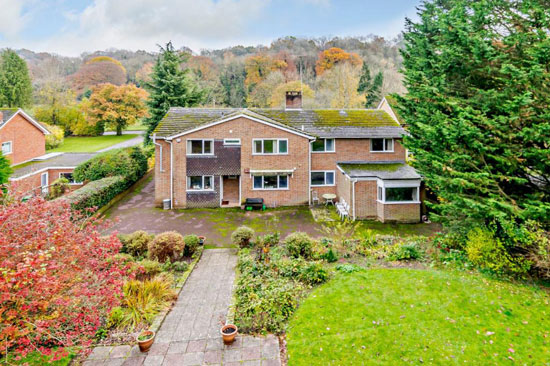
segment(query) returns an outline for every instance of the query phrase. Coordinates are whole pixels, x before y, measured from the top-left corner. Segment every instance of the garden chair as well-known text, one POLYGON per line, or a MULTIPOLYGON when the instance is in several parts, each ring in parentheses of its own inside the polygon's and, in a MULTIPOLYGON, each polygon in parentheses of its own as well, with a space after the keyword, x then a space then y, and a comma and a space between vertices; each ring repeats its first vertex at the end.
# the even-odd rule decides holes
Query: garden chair
POLYGON ((314 190, 312 190, 312 204, 315 205, 315 203, 319 204, 320 202, 318 195, 318 192, 314 190))
POLYGON ((349 216, 349 206, 346 202, 342 197, 338 203, 336 203, 336 208, 339 215, 342 220, 349 216))

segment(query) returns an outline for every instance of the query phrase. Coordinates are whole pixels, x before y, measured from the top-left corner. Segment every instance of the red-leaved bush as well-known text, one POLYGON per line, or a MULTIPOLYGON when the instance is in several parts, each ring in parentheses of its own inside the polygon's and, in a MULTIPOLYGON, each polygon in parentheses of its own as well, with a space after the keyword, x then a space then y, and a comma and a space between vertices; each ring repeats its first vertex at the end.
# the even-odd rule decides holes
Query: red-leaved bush
POLYGON ((85 346, 89 345, 99 326, 112 307, 118 305, 126 269, 114 256, 122 245, 116 236, 102 237, 100 233, 106 228, 105 223, 98 220, 71 210, 69 203, 62 201, 46 201, 40 198, 34 198, 27 202, 15 200, 0 206, 0 355, 8 351, 20 356, 32 351, 39 351, 50 356, 55 348, 54 360, 66 353, 65 348, 74 345, 85 346))

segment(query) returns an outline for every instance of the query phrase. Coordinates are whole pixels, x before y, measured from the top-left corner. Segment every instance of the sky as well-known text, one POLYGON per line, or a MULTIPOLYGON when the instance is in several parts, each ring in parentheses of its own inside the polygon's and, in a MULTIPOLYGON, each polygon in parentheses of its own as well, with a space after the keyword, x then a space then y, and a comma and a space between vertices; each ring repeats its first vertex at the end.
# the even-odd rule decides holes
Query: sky
POLYGON ((153 51, 158 50, 157 46, 171 40, 175 47, 187 46, 197 52, 203 49, 212 49, 238 45, 268 45, 277 38, 287 36, 318 37, 380 35, 391 39, 403 31, 405 16, 414 19, 420 0, 0 0, 0 48, 26 48, 37 52, 46 51, 74 57, 85 51, 104 50, 110 48, 153 51))

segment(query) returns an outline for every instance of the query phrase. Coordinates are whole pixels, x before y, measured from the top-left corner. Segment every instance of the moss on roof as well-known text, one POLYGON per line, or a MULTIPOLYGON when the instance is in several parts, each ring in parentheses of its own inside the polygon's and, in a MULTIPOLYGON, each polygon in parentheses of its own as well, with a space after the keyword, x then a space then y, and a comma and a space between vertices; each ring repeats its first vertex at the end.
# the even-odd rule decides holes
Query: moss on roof
POLYGON ((381 110, 353 109, 354 110, 336 109, 296 110, 258 109, 250 109, 253 111, 272 119, 288 125, 300 126, 306 124, 316 127, 339 127, 348 126, 372 128, 379 127, 397 127, 400 125, 395 121, 385 112, 381 110))
POLYGON ((375 171, 394 172, 398 170, 399 168, 403 166, 403 163, 384 163, 376 164, 378 163, 362 164, 347 164, 343 163, 338 165, 340 165, 344 171, 375 171))

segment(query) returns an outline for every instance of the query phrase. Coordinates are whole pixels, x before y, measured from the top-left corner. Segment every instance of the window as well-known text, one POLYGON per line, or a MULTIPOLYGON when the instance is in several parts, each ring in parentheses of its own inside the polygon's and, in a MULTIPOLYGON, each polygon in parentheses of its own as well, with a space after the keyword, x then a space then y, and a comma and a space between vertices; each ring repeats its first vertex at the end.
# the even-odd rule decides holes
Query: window
POLYGON ((8 142, 3 142, 2 145, 2 154, 4 155, 11 154, 12 152, 12 142, 10 141, 8 142))
POLYGON ((332 186, 334 185, 335 173, 334 171, 312 171, 311 174, 311 185, 314 186, 332 186))
POLYGON ((213 155, 213 140, 187 140, 187 155, 213 155))
POLYGON ((312 151, 315 152, 334 152, 335 150, 335 140, 333 139, 316 139, 312 144, 312 151))
POLYGON ((239 139, 224 139, 224 145, 229 146, 240 146, 241 144, 241 140, 239 139))
POLYGON ((64 178, 68 180, 69 182, 69 184, 82 184, 82 182, 76 182, 73 177, 73 173, 59 173, 59 178, 64 178))
POLYGON ((191 177, 187 177, 187 190, 192 191, 212 191, 213 189, 213 176, 189 176, 191 177))
POLYGON ((377 139, 371 139, 371 152, 393 152, 394 150, 394 143, 393 139, 375 138, 377 139))
POLYGON ((264 176, 253 176, 253 188, 256 190, 260 190, 262 189, 267 190, 288 189, 288 175, 268 175, 264 176))
POLYGON ((288 139, 253 139, 253 154, 288 154, 288 139))
POLYGON ((396 203, 419 202, 419 187, 386 187, 378 186, 378 200, 384 203, 396 203))

